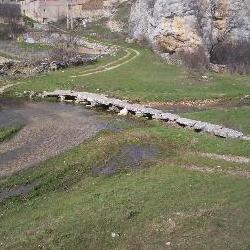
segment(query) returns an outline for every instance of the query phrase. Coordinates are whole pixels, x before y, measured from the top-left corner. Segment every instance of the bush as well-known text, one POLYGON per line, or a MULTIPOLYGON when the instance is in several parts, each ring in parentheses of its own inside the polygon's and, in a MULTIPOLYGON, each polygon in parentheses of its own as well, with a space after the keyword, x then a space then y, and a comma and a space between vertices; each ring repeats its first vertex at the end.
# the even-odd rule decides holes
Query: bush
POLYGON ((186 67, 190 69, 194 69, 198 71, 203 71, 208 69, 209 67, 209 60, 204 48, 203 47, 199 47, 195 50, 184 51, 178 52, 178 56, 186 67))
POLYGON ((13 38, 24 31, 24 28, 21 23, 21 10, 20 5, 16 4, 0 3, 0 16, 2 24, 2 26, 0 30, 0 38, 2 39, 13 38))
POLYGON ((250 41, 244 40, 240 40, 242 41, 234 42, 224 42, 217 45, 213 48, 210 54, 210 59, 212 63, 217 64, 226 65, 229 70, 233 73, 237 73, 244 74, 250 73, 250 41))

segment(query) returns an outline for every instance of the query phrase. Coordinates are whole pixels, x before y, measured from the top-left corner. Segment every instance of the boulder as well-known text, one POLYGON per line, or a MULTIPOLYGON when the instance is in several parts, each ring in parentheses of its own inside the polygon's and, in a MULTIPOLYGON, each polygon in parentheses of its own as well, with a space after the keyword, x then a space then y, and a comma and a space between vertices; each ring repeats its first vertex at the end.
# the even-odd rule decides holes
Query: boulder
POLYGON ((184 126, 193 127, 198 121, 185 118, 180 118, 176 120, 176 123, 182 126, 184 126))
POLYGON ((212 132, 217 136, 225 138, 230 138, 234 139, 238 138, 243 137, 243 133, 238 131, 233 130, 233 129, 226 128, 222 128, 214 131, 212 132))

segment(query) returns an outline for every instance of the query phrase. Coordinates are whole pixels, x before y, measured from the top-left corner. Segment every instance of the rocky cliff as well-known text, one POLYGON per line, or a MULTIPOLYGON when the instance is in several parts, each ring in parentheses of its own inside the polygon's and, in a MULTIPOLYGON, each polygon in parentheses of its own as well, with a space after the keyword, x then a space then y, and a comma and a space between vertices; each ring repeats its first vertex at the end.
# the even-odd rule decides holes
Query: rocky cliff
POLYGON ((208 56, 213 46, 222 41, 229 40, 233 40, 250 39, 250 0, 136 0, 133 5, 131 11, 129 28, 131 38, 138 40, 145 40, 149 42, 153 48, 159 51, 168 59, 173 59, 177 53, 184 50, 192 51, 200 47, 204 48, 208 56))

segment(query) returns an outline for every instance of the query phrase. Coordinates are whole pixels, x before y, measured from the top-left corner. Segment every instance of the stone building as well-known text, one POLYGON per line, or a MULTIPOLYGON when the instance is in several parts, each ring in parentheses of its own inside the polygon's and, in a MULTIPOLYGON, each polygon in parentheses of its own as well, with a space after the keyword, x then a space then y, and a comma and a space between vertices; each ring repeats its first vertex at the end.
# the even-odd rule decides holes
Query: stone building
MULTIPOLYGON (((104 0, 18 0, 22 10, 22 14, 27 16, 41 23, 47 23, 52 21, 54 22, 64 18, 68 17, 69 20, 80 17, 84 17, 98 14, 97 8, 102 8, 104 0)), ((1 1, 8 1, 6 0, 0 0, 1 1)))
POLYGON ((66 17, 67 13, 67 0, 20 0, 19 2, 21 6, 22 14, 31 18, 41 23, 46 23, 52 21, 57 21, 62 18, 66 17))

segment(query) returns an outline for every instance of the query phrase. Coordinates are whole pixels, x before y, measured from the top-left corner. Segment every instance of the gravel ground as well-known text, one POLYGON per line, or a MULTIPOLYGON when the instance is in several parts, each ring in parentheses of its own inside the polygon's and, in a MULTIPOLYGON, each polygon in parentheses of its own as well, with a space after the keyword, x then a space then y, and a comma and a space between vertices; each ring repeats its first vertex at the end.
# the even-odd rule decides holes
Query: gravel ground
POLYGON ((24 124, 23 129, 14 137, 10 140, 0 144, 0 177, 12 174, 16 172, 33 166, 51 157, 77 145, 87 139, 91 137, 100 130, 107 128, 108 122, 100 117, 102 116, 94 111, 85 109, 81 106, 77 106, 59 103, 18 103, 7 104, 2 101, 2 105, 0 104, 0 126, 4 127, 13 126, 19 124, 24 124))

